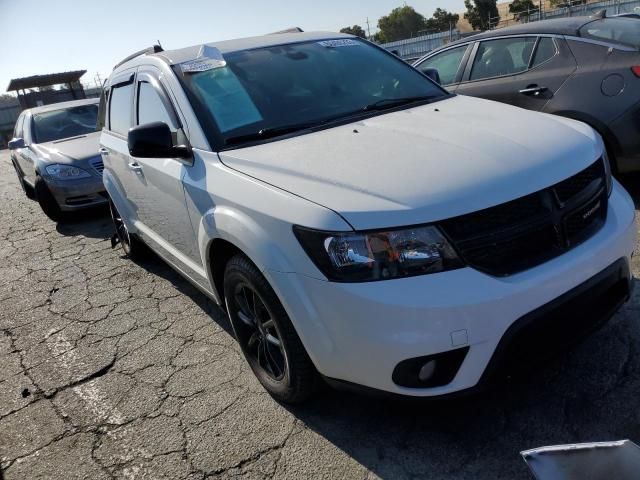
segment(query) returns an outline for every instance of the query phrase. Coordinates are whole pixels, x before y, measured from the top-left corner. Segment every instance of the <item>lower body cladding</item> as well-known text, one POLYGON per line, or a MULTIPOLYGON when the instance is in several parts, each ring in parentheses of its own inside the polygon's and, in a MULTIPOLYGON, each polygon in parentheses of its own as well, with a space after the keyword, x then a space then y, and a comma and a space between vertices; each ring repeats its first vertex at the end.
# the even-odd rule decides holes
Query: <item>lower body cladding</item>
POLYGON ((324 281, 293 273, 283 273, 266 270, 265 274, 288 312, 309 354, 320 373, 327 378, 363 387, 397 394, 423 397, 444 395, 476 387, 502 366, 528 362, 553 349, 568 349, 572 343, 606 320, 628 299, 631 283, 629 266, 637 235, 634 206, 629 196, 616 182, 609 200, 607 219, 603 227, 588 240, 560 256, 521 273, 501 278, 493 277, 470 268, 465 268, 442 273, 394 280, 364 283, 339 283, 324 281))
POLYGON ((47 178, 46 183, 49 189, 56 201, 62 211, 72 211, 93 206, 104 204, 108 203, 108 196, 101 177, 94 177, 75 180, 70 180, 58 181, 47 178))

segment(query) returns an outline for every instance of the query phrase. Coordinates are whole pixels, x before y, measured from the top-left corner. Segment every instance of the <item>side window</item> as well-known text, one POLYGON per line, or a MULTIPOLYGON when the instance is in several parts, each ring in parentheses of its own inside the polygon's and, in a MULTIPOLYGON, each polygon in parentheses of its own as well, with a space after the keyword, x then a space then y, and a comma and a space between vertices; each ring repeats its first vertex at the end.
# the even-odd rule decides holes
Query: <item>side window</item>
POLYGON ((442 85, 449 85, 455 81, 455 77, 467 47, 466 45, 443 52, 426 60, 417 66, 418 69, 423 72, 427 69, 435 69, 438 71, 442 85))
POLYGON ((532 64, 532 68, 540 64, 545 62, 555 56, 557 52, 557 48, 553 39, 549 37, 542 37, 539 42, 535 52, 532 64))
POLYGON ((133 83, 129 83, 111 88, 111 98, 109 104, 109 126, 111 131, 127 136, 126 135, 131 125, 132 101, 133 83))
POLYGON ((473 63, 470 80, 476 80, 514 74, 527 70, 536 39, 535 37, 516 37, 506 39, 492 40, 481 42, 478 49, 473 63))
POLYGON ((149 82, 144 81, 139 83, 138 96, 138 109, 137 116, 139 125, 145 124, 158 121, 166 123, 170 128, 172 132, 177 131, 177 127, 168 112, 158 92, 149 82))

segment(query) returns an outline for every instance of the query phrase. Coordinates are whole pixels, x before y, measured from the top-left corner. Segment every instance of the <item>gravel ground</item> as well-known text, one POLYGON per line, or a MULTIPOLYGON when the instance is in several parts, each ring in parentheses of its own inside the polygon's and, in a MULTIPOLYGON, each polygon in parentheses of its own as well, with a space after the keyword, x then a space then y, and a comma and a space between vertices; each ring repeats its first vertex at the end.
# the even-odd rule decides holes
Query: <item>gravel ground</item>
MULTIPOLYGON (((633 298, 604 328, 563 359, 478 397, 446 402, 385 401, 328 391, 310 404, 293 408, 280 406, 262 390, 242 358, 223 312, 156 257, 135 264, 110 247, 111 222, 104 211, 88 212, 71 223, 55 225, 44 216, 36 203, 23 197, 5 151, 0 156, 0 478, 5 480, 46 478, 135 479, 268 478, 351 478, 508 479, 529 478, 518 451, 548 444, 629 438, 640 444, 640 288, 636 288, 633 298)), ((640 200, 640 178, 626 180, 640 200)), ((635 255, 634 275, 640 276, 640 255, 635 255)))

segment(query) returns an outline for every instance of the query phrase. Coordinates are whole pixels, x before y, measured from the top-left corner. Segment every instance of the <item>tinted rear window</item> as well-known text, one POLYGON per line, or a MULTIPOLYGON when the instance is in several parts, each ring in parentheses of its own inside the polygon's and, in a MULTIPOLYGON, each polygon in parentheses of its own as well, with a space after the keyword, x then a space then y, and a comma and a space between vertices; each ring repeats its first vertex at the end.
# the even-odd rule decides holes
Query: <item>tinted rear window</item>
POLYGON ((640 45, 640 20, 629 18, 610 18, 595 21, 588 23, 580 29, 580 36, 605 41, 610 41, 638 48, 640 45))

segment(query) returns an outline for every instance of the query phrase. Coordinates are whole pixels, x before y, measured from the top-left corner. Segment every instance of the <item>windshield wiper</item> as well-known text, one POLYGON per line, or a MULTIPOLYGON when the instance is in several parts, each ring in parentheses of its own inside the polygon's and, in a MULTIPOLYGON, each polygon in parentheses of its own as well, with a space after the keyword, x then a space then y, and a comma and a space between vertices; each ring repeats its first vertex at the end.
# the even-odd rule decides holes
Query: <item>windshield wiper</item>
POLYGON ((319 124, 316 122, 314 123, 304 123, 288 125, 276 127, 264 128, 256 132, 229 137, 224 141, 227 145, 263 140, 292 133, 297 131, 309 129, 319 124))
POLYGON ((382 110, 395 107, 404 105, 416 102, 428 101, 433 100, 437 96, 412 96, 414 97, 391 98, 385 98, 372 103, 367 105, 362 108, 363 111, 382 110))

